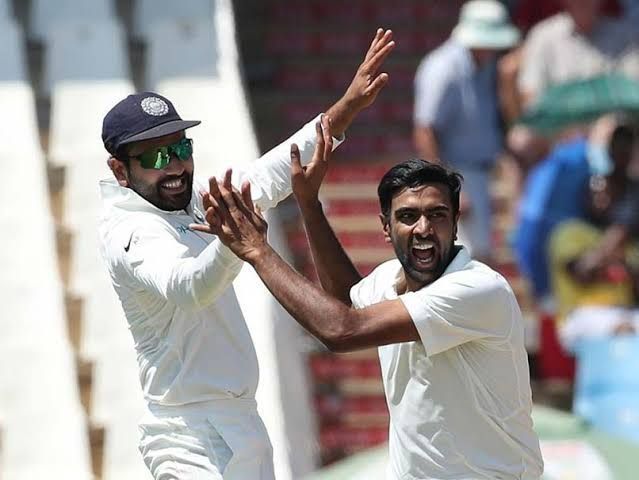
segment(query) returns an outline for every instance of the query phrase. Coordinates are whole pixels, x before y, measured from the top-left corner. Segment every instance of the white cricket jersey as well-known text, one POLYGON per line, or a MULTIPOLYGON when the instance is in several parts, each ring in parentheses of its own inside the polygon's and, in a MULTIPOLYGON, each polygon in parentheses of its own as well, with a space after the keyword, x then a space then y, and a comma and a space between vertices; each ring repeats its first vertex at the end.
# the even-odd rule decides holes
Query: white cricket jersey
MULTIPOLYGON (((208 183, 194 181, 192 200, 185 210, 168 212, 158 209, 130 189, 119 186, 115 179, 101 181, 100 185, 104 208, 100 229, 101 249, 115 288, 123 307, 136 348, 140 379, 146 401, 151 405, 176 406, 208 401, 239 398, 254 399, 258 378, 258 365, 255 350, 232 285, 243 263, 214 236, 189 230, 190 223, 204 223, 204 212, 199 191, 208 191, 208 183)), ((236 186, 247 180, 251 183, 254 202, 264 211, 274 206, 291 193, 290 170, 290 143, 297 143, 304 165, 311 160, 315 144, 317 117, 286 141, 243 169, 234 167, 233 182, 236 186)), ((334 140, 335 148, 342 140, 334 140)))
POLYGON ((487 479, 529 480, 541 478, 543 467, 538 438, 533 430, 531 415, 532 405, 527 357, 524 344, 521 312, 511 288, 502 276, 485 265, 471 259, 466 249, 462 248, 439 279, 417 291, 398 296, 395 287, 403 269, 397 259, 385 262, 351 289, 351 299, 356 309, 400 297, 414 322, 422 340, 379 347, 379 352, 384 386, 390 413, 388 479, 439 479, 454 480, 487 479))

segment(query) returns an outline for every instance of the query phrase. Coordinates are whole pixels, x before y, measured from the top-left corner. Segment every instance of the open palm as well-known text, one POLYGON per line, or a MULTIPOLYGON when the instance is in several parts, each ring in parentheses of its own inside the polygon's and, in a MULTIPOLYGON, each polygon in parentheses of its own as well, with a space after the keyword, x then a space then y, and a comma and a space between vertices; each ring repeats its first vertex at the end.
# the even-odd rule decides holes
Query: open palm
POLYGON ((333 141, 330 131, 330 119, 327 115, 323 115, 320 123, 316 124, 317 134, 317 138, 316 145, 313 156, 309 164, 303 167, 301 163, 299 149, 294 143, 291 147, 291 174, 292 190, 297 201, 300 206, 312 205, 317 201, 320 187, 328 169, 328 165, 333 147, 333 141))

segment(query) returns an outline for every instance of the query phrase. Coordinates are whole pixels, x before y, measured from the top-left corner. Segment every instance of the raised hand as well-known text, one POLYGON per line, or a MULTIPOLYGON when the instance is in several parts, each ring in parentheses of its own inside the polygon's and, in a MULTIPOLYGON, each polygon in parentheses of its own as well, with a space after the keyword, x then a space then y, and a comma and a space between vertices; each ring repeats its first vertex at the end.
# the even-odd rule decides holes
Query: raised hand
POLYGON ((393 35, 392 31, 379 28, 365 56, 364 60, 360 65, 355 74, 343 97, 326 112, 332 120, 331 129, 332 135, 339 136, 345 131, 359 112, 374 102, 381 89, 388 83, 389 77, 388 73, 379 73, 381 66, 396 44, 392 39, 393 35))
POLYGON ((364 108, 370 105, 374 101, 381 89, 385 86, 390 76, 386 73, 377 73, 385 59, 395 46, 395 42, 392 40, 393 34, 391 30, 384 30, 379 28, 366 54, 363 62, 359 67, 352 81, 345 94, 346 98, 356 103, 360 108, 364 108))
POLYGON ((312 159, 307 166, 302 167, 301 163, 299 150, 296 144, 291 145, 291 178, 293 194, 301 208, 313 206, 317 204, 319 190, 328 168, 328 164, 333 146, 333 139, 330 133, 330 120, 327 115, 323 115, 320 123, 316 124, 317 138, 316 145, 312 159))
POLYGON ((267 231, 267 224, 259 211, 252 202, 250 182, 243 182, 241 192, 234 188, 231 183, 232 169, 226 171, 224 182, 217 182, 214 176, 210 180, 210 192, 202 195, 206 212, 205 217, 209 225, 190 225, 193 230, 214 234, 241 259, 250 262, 258 258, 264 250, 269 248, 266 237, 267 231))

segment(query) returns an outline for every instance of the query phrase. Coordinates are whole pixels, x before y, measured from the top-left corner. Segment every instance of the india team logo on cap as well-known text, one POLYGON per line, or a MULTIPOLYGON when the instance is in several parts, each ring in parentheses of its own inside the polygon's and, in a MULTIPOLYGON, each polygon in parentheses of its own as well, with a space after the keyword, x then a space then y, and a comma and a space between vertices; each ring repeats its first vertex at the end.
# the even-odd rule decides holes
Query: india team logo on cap
POLYGON ((141 102, 141 106, 144 112, 150 115, 155 116, 162 116, 168 113, 169 108, 165 101, 157 97, 145 97, 141 102))

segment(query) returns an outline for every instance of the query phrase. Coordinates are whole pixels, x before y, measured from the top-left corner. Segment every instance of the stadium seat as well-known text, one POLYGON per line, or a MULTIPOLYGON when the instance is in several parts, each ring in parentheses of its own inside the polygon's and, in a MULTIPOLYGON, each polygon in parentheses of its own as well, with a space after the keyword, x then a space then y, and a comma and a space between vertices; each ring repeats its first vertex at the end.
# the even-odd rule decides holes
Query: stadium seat
POLYGON ((12 20, 13 18, 13 10, 11 4, 11 0, 0 0, 0 22, 3 22, 7 20, 12 20))
MULTIPOLYGON (((85 416, 79 401, 74 375, 74 358, 70 350, 57 338, 50 335, 36 335, 39 345, 33 339, 25 345, 13 343, 9 345, 3 344, 0 350, 0 375, 2 379, 0 397, 0 409, 4 414, 3 462, 0 471, 0 477, 21 480, 40 478, 52 479, 91 480, 92 476, 85 416)), ((59 308, 46 308, 52 306, 33 296, 30 301, 40 303, 41 315, 37 317, 41 324, 63 314, 59 308)), ((43 284, 38 290, 46 290, 49 285, 43 284)), ((25 316, 26 322, 31 317, 25 316)))
MULTIPOLYGON (((54 165, 66 165, 84 160, 87 155, 96 154, 106 155, 101 142, 101 126, 104 115, 116 102, 133 92, 134 88, 130 80, 124 33, 119 24, 107 21, 96 24, 75 23, 65 28, 53 28, 46 60, 46 75, 45 88, 51 95, 51 111, 49 139, 49 158, 54 165)), ((95 185, 91 194, 95 196, 95 185)))
MULTIPOLYGON (((49 141, 49 159, 53 165, 68 165, 87 162, 87 156, 101 157, 102 167, 106 173, 106 166, 105 162, 108 155, 103 146, 101 138, 102 121, 104 116, 113 105, 133 92, 134 86, 128 78, 123 78, 100 81, 87 79, 82 81, 63 82, 54 86, 51 93, 51 103, 49 141)), ((97 186, 91 185, 91 195, 94 196, 97 186)))
MULTIPOLYGON (((34 94, 29 84, 22 81, 12 81, 10 82, 0 82, 0 103, 3 113, 0 117, 0 143, 5 146, 0 153, 0 157, 8 155, 13 156, 19 153, 27 162, 35 162, 36 168, 33 173, 42 173, 44 166, 40 144, 36 114, 34 94), (13 152, 7 147, 14 144, 18 150, 13 152)), ((14 185, 5 185, 4 189, 9 188, 23 189, 19 182, 10 182, 14 185)), ((40 182, 44 178, 37 177, 40 182)))
POLYGON ((215 78, 218 74, 218 47, 212 19, 204 18, 199 20, 181 23, 170 20, 156 23, 157 28, 149 32, 147 47, 146 72, 146 84, 150 90, 155 90, 161 81, 173 79, 188 79, 215 78))
POLYGON ((104 453, 103 480, 142 479, 151 478, 138 451, 139 433, 137 425, 145 409, 139 378, 135 350, 128 330, 122 328, 127 337, 118 343, 114 342, 109 345, 102 345, 103 349, 96 360, 95 379, 92 407, 92 421, 105 426, 106 433, 104 453))
POLYGON ((164 22, 168 21, 177 23, 198 21, 205 20, 212 21, 215 7, 215 0, 182 0, 178 2, 171 0, 137 0, 133 13, 133 31, 135 35, 147 41, 152 33, 162 31, 157 22, 164 22))
POLYGON ((54 87, 66 82, 89 81, 109 81, 129 78, 129 68, 124 31, 119 23, 113 20, 106 19, 98 21, 70 21, 52 26, 49 35, 47 46, 44 69, 43 94, 49 94, 54 87))
POLYGON ((2 45, 2 62, 0 62, 0 82, 13 82, 18 81, 22 82, 27 80, 26 65, 21 30, 15 22, 9 18, 2 18, 2 13, 0 7, 0 45, 2 45))
POLYGON ((20 181, 8 182, 0 191, 0 200, 5 206, 0 217, 0 228, 6 241, 0 252, 0 287, 3 293, 2 314, 0 318, 0 379, 0 410, 3 414, 3 461, 0 470, 0 477, 22 480, 34 478, 88 480, 92 478, 85 416, 81 406, 75 372, 75 358, 68 339, 63 298, 63 288, 58 269, 55 247, 55 230, 49 204, 45 165, 35 128, 33 101, 30 90, 23 85, 11 90, 0 88, 0 99, 7 118, 17 121, 6 133, 2 127, 2 135, 15 133, 16 137, 6 139, 8 145, 18 145, 15 150, 7 149, 0 150, 0 167, 20 181), (29 187, 25 194, 24 185, 29 187))
POLYGON ((630 398, 639 397, 639 344, 639 339, 635 336, 600 339, 594 339, 581 342, 577 347, 577 368, 575 386, 574 412, 589 420, 597 418, 600 414, 598 399, 603 396, 614 394, 625 395, 630 398))
POLYGON ((77 21, 95 21, 97 18, 100 21, 114 20, 114 2, 110 0, 31 0, 31 5, 29 15, 29 26, 28 31, 30 39, 47 42, 50 32, 61 24, 66 24, 77 21))

